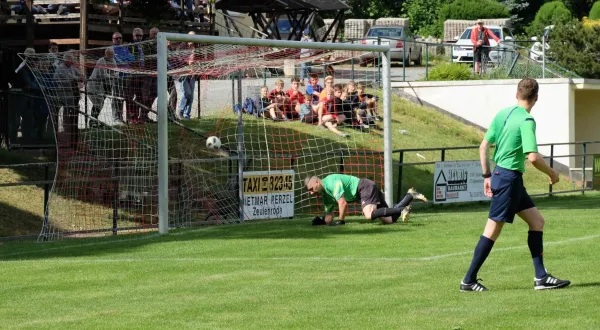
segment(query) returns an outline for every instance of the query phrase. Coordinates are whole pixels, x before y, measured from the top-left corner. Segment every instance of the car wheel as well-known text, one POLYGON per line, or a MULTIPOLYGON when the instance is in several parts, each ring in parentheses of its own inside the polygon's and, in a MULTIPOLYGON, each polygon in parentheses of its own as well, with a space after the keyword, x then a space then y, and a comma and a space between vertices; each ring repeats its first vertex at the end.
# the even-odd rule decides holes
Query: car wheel
POLYGON ((419 52, 418 58, 414 60, 414 64, 417 65, 421 65, 422 63, 422 48, 419 52))
POLYGON ((403 60, 403 64, 406 68, 407 67, 411 66, 411 56, 412 58, 411 50, 409 50, 409 51, 406 58, 404 59, 403 60))

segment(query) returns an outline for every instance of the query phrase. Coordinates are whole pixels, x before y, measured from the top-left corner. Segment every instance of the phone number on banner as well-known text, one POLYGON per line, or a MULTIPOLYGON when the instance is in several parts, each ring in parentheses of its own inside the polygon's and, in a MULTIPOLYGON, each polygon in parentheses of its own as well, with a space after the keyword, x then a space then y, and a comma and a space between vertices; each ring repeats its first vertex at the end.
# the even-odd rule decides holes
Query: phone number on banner
POLYGON ((245 173, 243 179, 244 185, 243 194, 257 194, 272 193, 289 192, 293 191, 293 171, 279 171, 273 172, 251 172, 245 173))

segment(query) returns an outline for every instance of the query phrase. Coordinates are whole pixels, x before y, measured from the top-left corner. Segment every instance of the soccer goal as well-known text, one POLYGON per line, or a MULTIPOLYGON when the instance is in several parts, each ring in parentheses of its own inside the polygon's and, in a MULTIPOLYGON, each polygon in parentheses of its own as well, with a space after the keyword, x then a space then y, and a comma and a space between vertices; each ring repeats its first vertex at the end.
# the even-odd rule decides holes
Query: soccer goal
MULTIPOLYGON (((166 33, 159 33, 156 41, 54 54, 31 54, 23 56, 45 96, 51 120, 49 128, 56 131, 58 165, 39 240, 157 230, 163 234, 174 228, 264 219, 284 219, 322 212, 322 202, 305 191, 302 183, 306 176, 344 173, 372 179, 384 190, 387 204, 393 205, 393 178, 391 148, 391 102, 389 45, 303 42, 166 33), (375 63, 373 67, 359 67, 365 59, 375 63)), ((353 212, 361 212, 358 204, 353 212)))

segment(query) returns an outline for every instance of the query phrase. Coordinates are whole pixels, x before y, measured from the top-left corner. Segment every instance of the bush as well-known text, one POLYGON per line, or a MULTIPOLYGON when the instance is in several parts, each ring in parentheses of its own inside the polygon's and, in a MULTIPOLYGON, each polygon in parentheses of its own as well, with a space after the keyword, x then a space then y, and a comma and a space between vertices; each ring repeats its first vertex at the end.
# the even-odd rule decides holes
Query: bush
POLYGON ((600 26, 595 26, 585 27, 578 19, 565 24, 556 25, 551 34, 550 48, 556 59, 557 64, 574 72, 584 78, 589 78, 600 79, 600 63, 598 59, 600 56, 600 26))
POLYGON ((468 20, 500 18, 509 18, 510 14, 506 6, 496 1, 490 0, 457 0, 449 4, 442 6, 439 11, 439 20, 437 26, 438 30, 436 32, 438 36, 442 35, 444 22, 449 19, 468 20))
POLYGON ((527 30, 531 36, 538 36, 542 34, 546 26, 552 25, 563 24, 568 22, 572 20, 572 15, 563 2, 559 1, 553 1, 545 4, 540 8, 536 15, 534 20, 527 30))
POLYGON ((590 11, 588 18, 591 20, 600 20, 600 1, 596 1, 598 2, 595 2, 590 11))
POLYGON ((469 65, 464 64, 452 63, 447 63, 433 67, 429 72, 428 81, 450 81, 469 80, 480 79, 473 74, 471 69, 469 65))

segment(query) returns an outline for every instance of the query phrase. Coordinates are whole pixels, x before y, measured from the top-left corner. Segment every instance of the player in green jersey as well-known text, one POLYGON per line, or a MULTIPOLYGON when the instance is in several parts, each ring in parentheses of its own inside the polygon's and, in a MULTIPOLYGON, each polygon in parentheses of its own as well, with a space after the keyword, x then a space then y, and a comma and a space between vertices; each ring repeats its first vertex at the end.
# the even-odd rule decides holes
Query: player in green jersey
POLYGON ((341 174, 333 174, 327 176, 322 180, 315 176, 305 178, 305 186, 311 195, 319 195, 323 197, 325 209, 325 216, 323 220, 318 217, 313 220, 313 225, 324 224, 333 225, 344 224, 344 220, 347 213, 349 202, 360 201, 362 210, 364 215, 368 220, 379 219, 385 224, 389 224, 397 222, 398 218, 402 216, 402 221, 406 224, 411 208, 410 204, 413 199, 419 199, 427 203, 426 197, 411 188, 401 201, 392 208, 389 208, 385 201, 383 193, 372 180, 359 178, 354 176, 341 174), (333 221, 333 211, 337 205, 339 209, 339 221, 333 221))

